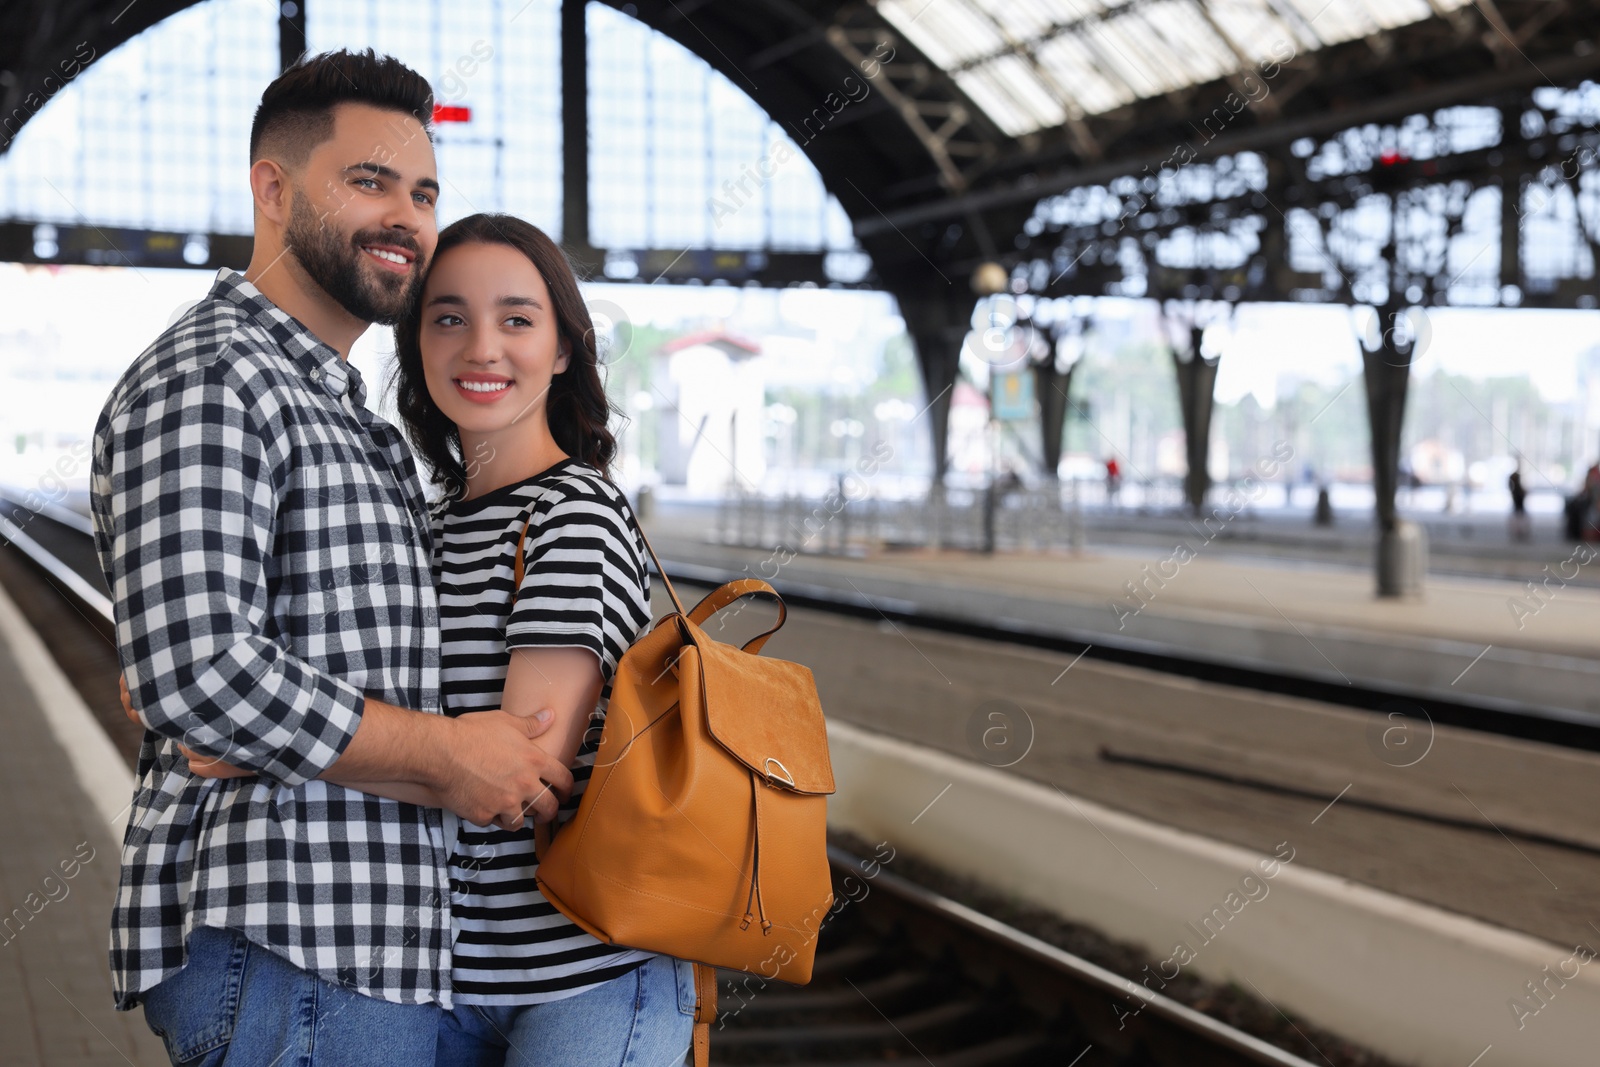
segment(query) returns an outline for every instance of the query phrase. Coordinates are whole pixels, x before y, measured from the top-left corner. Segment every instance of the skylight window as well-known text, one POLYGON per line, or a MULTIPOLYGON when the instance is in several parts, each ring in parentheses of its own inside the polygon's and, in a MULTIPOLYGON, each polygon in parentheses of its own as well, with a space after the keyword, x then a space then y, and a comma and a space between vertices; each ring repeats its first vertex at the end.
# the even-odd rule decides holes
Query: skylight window
POLYGON ((878 0, 877 9, 894 27, 951 76, 1003 131, 1015 136, 1061 124, 1068 119, 1107 112, 1131 102, 1218 79, 1303 53, 1421 20, 1465 5, 1471 0, 878 0))

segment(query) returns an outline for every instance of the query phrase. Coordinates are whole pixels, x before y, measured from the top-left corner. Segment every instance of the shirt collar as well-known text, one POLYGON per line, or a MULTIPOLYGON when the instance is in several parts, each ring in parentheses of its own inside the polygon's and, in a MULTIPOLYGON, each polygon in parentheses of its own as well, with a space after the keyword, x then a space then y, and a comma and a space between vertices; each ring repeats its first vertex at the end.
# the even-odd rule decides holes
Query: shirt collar
POLYGON ((349 392, 356 405, 364 405, 366 392, 361 376, 339 353, 317 337, 304 325, 274 304, 240 273, 228 268, 221 268, 211 289, 211 297, 228 301, 242 307, 254 322, 264 328, 313 384, 336 398, 349 392))

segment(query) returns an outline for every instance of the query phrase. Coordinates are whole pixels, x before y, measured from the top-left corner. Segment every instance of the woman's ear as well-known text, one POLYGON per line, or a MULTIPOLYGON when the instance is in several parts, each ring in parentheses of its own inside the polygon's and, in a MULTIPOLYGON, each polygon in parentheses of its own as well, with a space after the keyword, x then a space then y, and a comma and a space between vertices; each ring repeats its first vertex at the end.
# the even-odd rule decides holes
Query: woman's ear
POLYGON ((561 335, 558 342, 558 350, 553 369, 553 375, 565 372, 570 364, 571 348, 570 340, 565 335, 561 335))

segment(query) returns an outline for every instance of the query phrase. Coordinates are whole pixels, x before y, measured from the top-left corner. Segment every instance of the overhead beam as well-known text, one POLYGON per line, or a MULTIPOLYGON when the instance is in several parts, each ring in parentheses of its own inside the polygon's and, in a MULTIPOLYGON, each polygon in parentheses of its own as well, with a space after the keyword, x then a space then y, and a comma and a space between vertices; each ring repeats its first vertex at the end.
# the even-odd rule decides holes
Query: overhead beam
POLYGON ((562 243, 584 273, 591 274, 599 268, 600 261, 590 244, 588 66, 585 0, 562 0, 560 14, 562 154, 562 243))
POLYGON ((306 21, 306 4, 311 0, 289 0, 279 4, 278 36, 279 40, 280 72, 289 70, 307 50, 306 21))
MULTIPOLYGON (((1243 151, 1260 150, 1292 142, 1300 137, 1323 135, 1366 123, 1402 118, 1407 115, 1556 81, 1564 81, 1600 71, 1600 48, 1589 53, 1544 61, 1543 72, 1530 68, 1462 79, 1413 93, 1390 96, 1369 103, 1294 119, 1281 119, 1270 125, 1224 133, 1201 146, 1192 146, 1195 159, 1211 159, 1243 151)), ((1173 155, 1170 145, 1040 177, 1027 176, 1010 183, 908 207, 885 210, 882 215, 860 219, 855 229, 859 236, 960 218, 969 213, 1035 200, 1081 186, 1096 184, 1162 164, 1173 155)))

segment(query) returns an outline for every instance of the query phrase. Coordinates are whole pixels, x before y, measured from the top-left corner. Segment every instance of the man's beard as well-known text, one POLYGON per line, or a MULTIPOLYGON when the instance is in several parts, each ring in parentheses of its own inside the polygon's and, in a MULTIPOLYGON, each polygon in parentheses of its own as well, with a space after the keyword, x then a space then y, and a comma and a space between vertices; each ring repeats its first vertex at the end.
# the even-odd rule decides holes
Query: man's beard
POLYGON ((396 325, 421 282, 425 260, 414 239, 391 230, 366 230, 348 236, 322 220, 303 196, 294 195, 285 243, 309 277, 344 309, 361 321, 383 325, 396 325), (414 257, 411 271, 401 274, 366 268, 361 259, 367 255, 361 250, 363 245, 387 245, 407 249, 414 257))

